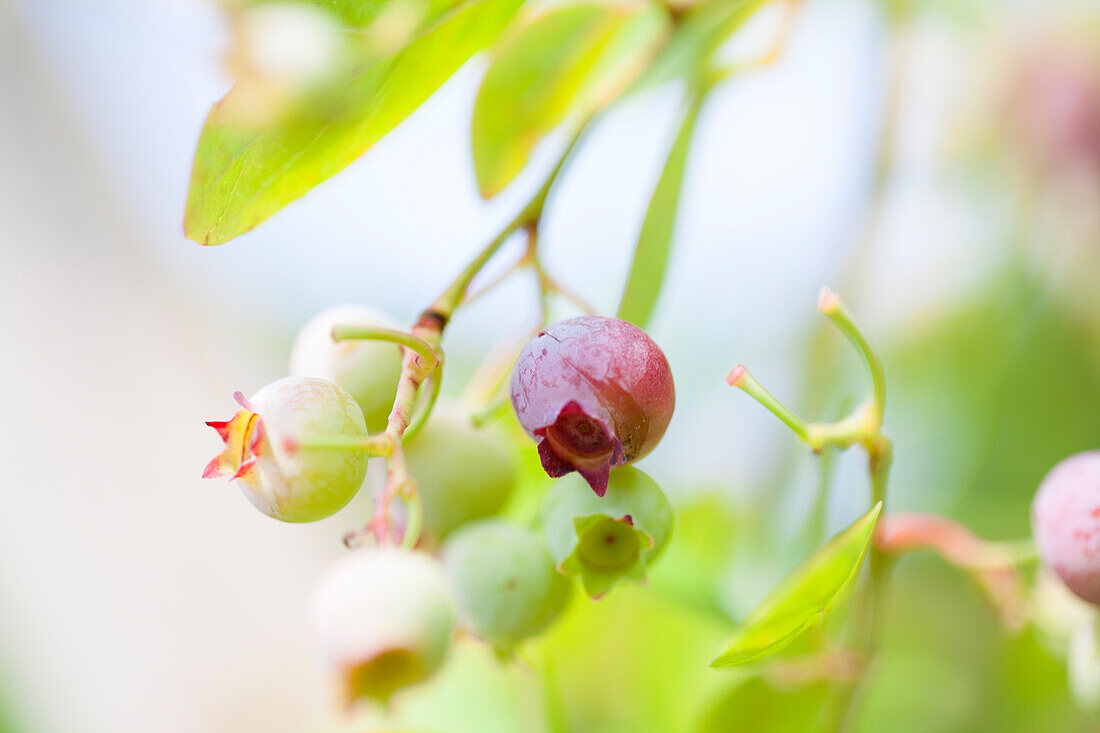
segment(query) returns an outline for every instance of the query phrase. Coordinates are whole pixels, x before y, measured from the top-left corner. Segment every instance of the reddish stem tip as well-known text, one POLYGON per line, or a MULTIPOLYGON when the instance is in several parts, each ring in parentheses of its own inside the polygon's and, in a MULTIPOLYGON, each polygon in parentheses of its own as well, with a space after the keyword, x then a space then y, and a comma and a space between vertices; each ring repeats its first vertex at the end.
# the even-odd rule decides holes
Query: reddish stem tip
POLYGON ((726 380, 729 385, 733 387, 738 387, 742 379, 747 372, 747 370, 744 365, 739 364, 727 375, 726 380))
POLYGON ((827 287, 823 287, 820 292, 817 305, 817 309, 823 314, 827 315, 835 311, 839 305, 840 301, 839 295, 827 287))

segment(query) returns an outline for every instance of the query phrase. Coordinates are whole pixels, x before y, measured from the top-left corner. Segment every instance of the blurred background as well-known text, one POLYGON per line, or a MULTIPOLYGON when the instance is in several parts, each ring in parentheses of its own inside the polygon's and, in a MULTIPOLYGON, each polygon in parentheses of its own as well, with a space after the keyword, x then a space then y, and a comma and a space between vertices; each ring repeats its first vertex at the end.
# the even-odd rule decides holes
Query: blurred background
MULTIPOLYGON (((543 731, 802 730, 773 690, 705 665, 734 625, 808 549, 801 536, 821 471, 778 422, 722 380, 741 361, 769 388, 811 418, 832 418, 864 393, 864 375, 838 334, 823 328, 813 303, 822 284, 840 291, 884 355, 890 390, 885 427, 897 446, 891 508, 941 512, 996 540, 1026 537, 1029 501, 1044 472, 1071 452, 1100 447, 1100 12, 1092 2, 925 2, 907 9, 865 0, 806 0, 777 63, 727 81, 706 101, 690 152, 669 276, 650 330, 673 364, 679 405, 662 447, 642 463, 679 507, 677 538, 649 585, 577 607, 529 652, 544 663, 503 665, 474 641, 460 641, 439 679, 395 701, 393 726, 440 731, 543 731)), ((484 64, 476 57, 410 118, 353 165, 245 237, 208 249, 183 238, 181 223, 195 143, 208 109, 232 83, 224 62, 230 36, 220 7, 200 0, 0 0, 0 452, 0 732, 266 732, 344 730, 306 622, 306 603, 318 572, 343 551, 339 538, 369 515, 367 491, 333 518, 302 527, 274 522, 256 512, 233 486, 198 478, 219 442, 202 421, 230 417, 234 390, 250 393, 285 373, 289 346, 300 325, 325 306, 369 303, 409 322, 536 188, 556 150, 543 148, 516 184, 489 203, 478 195, 469 151, 470 113, 484 64)), ((1030 631, 1006 632, 970 581, 929 556, 903 559, 895 578, 883 653, 857 727, 869 731, 1069 731, 1097 729, 1068 693, 1059 650, 1030 631)), ((548 206, 539 244, 549 270, 605 312, 614 312, 648 200, 674 134, 683 90, 673 83, 629 96, 601 117, 548 206)), ((538 312, 533 283, 521 276, 461 312, 447 332, 447 393, 456 394, 487 350, 528 330, 538 312)), ((837 457, 827 528, 842 528, 867 505, 866 470, 856 454, 837 457)), ((767 47, 788 11, 776 2, 733 39, 733 56, 767 47)))

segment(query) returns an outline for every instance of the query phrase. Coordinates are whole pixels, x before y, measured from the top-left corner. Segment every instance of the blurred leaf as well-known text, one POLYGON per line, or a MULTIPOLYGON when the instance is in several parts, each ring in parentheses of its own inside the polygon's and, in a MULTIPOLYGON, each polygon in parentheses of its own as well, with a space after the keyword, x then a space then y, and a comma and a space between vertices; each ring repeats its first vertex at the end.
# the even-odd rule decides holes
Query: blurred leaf
POLYGON ((407 5, 422 5, 428 18, 437 17, 440 13, 458 4, 458 0, 222 0, 222 4, 230 9, 240 9, 263 5, 286 5, 292 3, 313 7, 327 11, 344 25, 353 28, 366 28, 386 12, 392 10, 403 3, 407 5))
POLYGON ((565 723, 558 730, 580 733, 688 733, 706 705, 730 685, 730 676, 711 673, 704 663, 707 654, 723 637, 725 624, 711 615, 702 613, 638 586, 619 586, 596 603, 577 595, 562 620, 529 645, 530 655, 547 674, 546 690, 562 709, 565 723))
POLYGON ((325 93, 311 96, 286 114, 258 128, 235 115, 233 101, 237 86, 214 108, 208 118, 197 147, 185 220, 186 236, 205 244, 219 244, 247 231, 348 165, 407 117, 475 53, 495 39, 523 0, 470 0, 449 13, 399 52, 380 59, 369 59, 325 93))
MULTIPOLYGON (((388 0, 297 0, 298 4, 311 6, 327 10, 347 25, 354 26, 363 26, 370 22, 386 4, 388 0)), ((285 4, 288 0, 222 0, 223 5, 229 8, 243 8, 261 5, 276 4, 285 4)))
POLYGON ((692 605, 721 619, 728 618, 721 602, 718 585, 731 562, 738 540, 745 532, 748 519, 733 506, 719 490, 714 490, 676 506, 676 537, 669 545, 660 561, 650 572, 649 587, 666 597, 692 605))
POLYGON ((636 82, 634 86, 639 88, 657 85, 682 75, 697 78, 702 76, 710 56, 758 10, 769 0, 707 0, 691 7, 686 11, 673 34, 658 55, 636 82))
POLYGON ((850 724, 851 733, 957 733, 961 731, 987 731, 999 733, 1081 733, 1097 730, 1072 704, 1066 682, 1066 672, 1030 630, 1015 636, 1005 632, 992 611, 971 589, 969 579, 930 556, 915 556, 900 562, 893 576, 879 654, 863 692, 863 701, 850 724))
POLYGON ((693 94, 649 204, 636 247, 633 262, 618 310, 618 317, 644 328, 652 314, 660 294, 668 263, 684 172, 695 125, 705 94, 693 94))
POLYGON ((660 4, 651 2, 627 6, 589 3, 550 8, 505 40, 487 71, 475 103, 472 126, 473 157, 479 187, 484 197, 491 197, 508 185, 525 166, 534 147, 546 134, 572 114, 583 119, 611 100, 640 73, 669 29, 671 21, 667 10, 660 4))
POLYGON ((719 656, 711 662, 711 667, 724 667, 754 662, 774 654, 792 642, 808 629, 823 622, 830 611, 858 575, 882 505, 880 501, 848 528, 834 537, 791 574, 754 610, 726 644, 719 656))
POLYGON ((820 682, 788 690, 775 687, 759 677, 753 677, 739 685, 719 699, 705 714, 695 729, 695 733, 728 733, 732 731, 742 731, 756 733, 806 733, 820 728, 819 719, 830 689, 828 684, 820 682))
POLYGON ((891 491, 900 504, 941 512, 961 521, 978 534, 991 539, 1014 539, 1029 533, 1030 502, 1042 477, 1059 461, 1072 453, 1100 446, 1100 367, 1095 352, 1096 336, 1078 316, 1063 308, 1054 294, 1020 271, 1002 272, 968 302, 948 313, 924 317, 911 328, 897 329, 898 344, 886 350, 887 373, 891 375, 891 414, 905 416, 891 431, 904 452, 891 474, 891 491))

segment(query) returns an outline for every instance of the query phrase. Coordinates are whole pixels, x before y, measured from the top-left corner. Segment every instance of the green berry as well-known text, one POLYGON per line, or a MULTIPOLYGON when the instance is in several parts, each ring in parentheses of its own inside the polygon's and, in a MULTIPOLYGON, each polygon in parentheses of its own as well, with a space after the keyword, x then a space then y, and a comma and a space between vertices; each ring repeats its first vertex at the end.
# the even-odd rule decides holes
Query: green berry
POLYGON ((348 701, 363 698, 385 701, 398 689, 425 680, 440 666, 453 637, 455 612, 439 563, 429 555, 383 547, 359 550, 341 559, 323 578, 313 599, 313 620, 322 651, 337 672, 348 701))
POLYGON ((441 404, 434 411, 422 431, 404 446, 404 455, 409 473, 415 479, 422 503, 422 532, 436 542, 441 542, 448 534, 461 525, 499 512, 511 496, 516 480, 516 463, 514 449, 506 436, 491 426, 475 428, 468 415, 455 405, 441 404))
POLYGON ((457 604, 461 623, 475 635, 489 642, 502 651, 509 651, 520 641, 539 633, 559 616, 568 597, 570 585, 566 578, 556 571, 541 536, 533 531, 494 518, 467 525, 450 537, 443 548, 443 562, 449 586, 457 604))
POLYGON ((639 582, 646 581, 646 568, 656 560, 667 544, 673 528, 674 516, 670 503, 653 479, 634 467, 624 467, 612 470, 606 494, 601 499, 593 493, 583 476, 571 474, 557 481, 551 486, 543 506, 543 527, 552 558, 561 572, 580 578, 587 593, 594 598, 602 595, 623 576, 639 582))
POLYGON ((1069 687, 1075 701, 1079 707, 1092 715, 1100 715, 1100 640, 1097 627, 1098 621, 1095 619, 1079 626, 1070 639, 1067 657, 1067 670, 1069 687))
POLYGON ((355 496, 364 481, 367 465, 366 454, 358 452, 323 452, 299 447, 296 440, 302 436, 317 436, 365 439, 367 432, 361 410, 349 394, 335 384, 319 378, 287 377, 269 384, 247 400, 239 392, 236 396, 241 408, 230 421, 206 423, 216 429, 226 444, 225 450, 207 465, 203 478, 226 476, 238 481, 247 498, 265 514, 286 522, 310 522, 330 516, 343 507, 355 496))
POLYGON ((292 346, 289 371, 291 375, 318 377, 338 384, 352 396, 362 409, 368 429, 372 432, 379 432, 385 429, 394 400, 401 369, 402 358, 400 348, 389 342, 362 340, 333 341, 331 335, 334 326, 341 325, 396 328, 395 320, 380 311, 356 305, 343 305, 330 308, 318 314, 302 327, 292 346))

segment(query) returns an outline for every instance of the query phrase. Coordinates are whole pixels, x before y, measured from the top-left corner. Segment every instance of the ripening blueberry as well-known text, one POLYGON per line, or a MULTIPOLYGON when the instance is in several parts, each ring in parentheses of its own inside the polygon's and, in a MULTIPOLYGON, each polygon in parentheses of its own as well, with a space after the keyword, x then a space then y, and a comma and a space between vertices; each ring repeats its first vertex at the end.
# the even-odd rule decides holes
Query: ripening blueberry
POLYGON ((225 450, 207 465, 203 478, 226 476, 238 481, 250 502, 267 515, 288 522, 310 522, 329 516, 347 504, 361 487, 366 473, 367 455, 360 452, 324 452, 299 447, 294 444, 301 436, 366 438, 367 432, 360 408, 347 392, 331 382, 315 378, 287 377, 267 385, 247 400, 239 392, 236 396, 241 408, 230 421, 206 423, 216 429, 226 444, 225 450))
POLYGON ((565 576, 556 571, 542 538, 537 532, 497 519, 489 519, 467 525, 453 535, 444 545, 442 557, 448 583, 457 606, 461 624, 475 635, 493 644, 499 650, 508 652, 520 641, 539 633, 558 617, 565 605, 571 585, 565 576))
POLYGON ((1044 565, 1054 571, 1077 596, 1093 604, 1100 605, 1100 451, 1078 453, 1061 461, 1044 478, 1032 503, 1031 516, 1032 530, 1039 555, 1044 565))
POLYGON ((601 596, 616 582, 623 577, 639 582, 646 581, 646 568, 654 562, 665 548, 673 530, 674 516, 670 502, 652 478, 632 466, 612 470, 606 494, 601 498, 594 495, 580 476, 569 476, 553 484, 547 493, 542 510, 544 535, 552 558, 563 574, 580 577, 587 594, 595 599, 601 596))
POLYGON ((520 423, 537 442, 543 469, 553 478, 577 471, 599 497, 605 495, 610 468, 639 460, 657 445, 669 424, 675 404, 675 392, 670 367, 662 351, 644 331, 621 319, 593 316, 583 316, 556 323, 542 330, 525 348, 516 362, 511 384, 511 398, 520 423))
POLYGON ((324 576, 314 596, 312 605, 315 630, 323 653, 337 673, 347 702, 362 698, 386 701, 397 689, 425 680, 439 667, 451 642, 454 630, 455 612, 439 563, 427 554, 388 547, 360 549, 342 558, 324 576))
POLYGON ((333 326, 340 325, 397 328, 393 318, 377 310, 355 305, 341 305, 324 310, 306 323, 298 333, 291 350, 289 373, 293 376, 318 377, 335 383, 351 394, 362 410, 368 430, 374 433, 384 430, 394 401, 402 363, 401 347, 389 342, 366 340, 347 340, 335 343, 331 336, 333 326))
POLYGON ((505 435, 493 426, 474 427, 469 416, 456 405, 444 403, 436 406, 429 420, 418 434, 403 446, 407 469, 416 482, 422 505, 422 536, 437 544, 456 528, 468 522, 495 514, 501 510, 512 495, 517 469, 513 446, 505 435))

